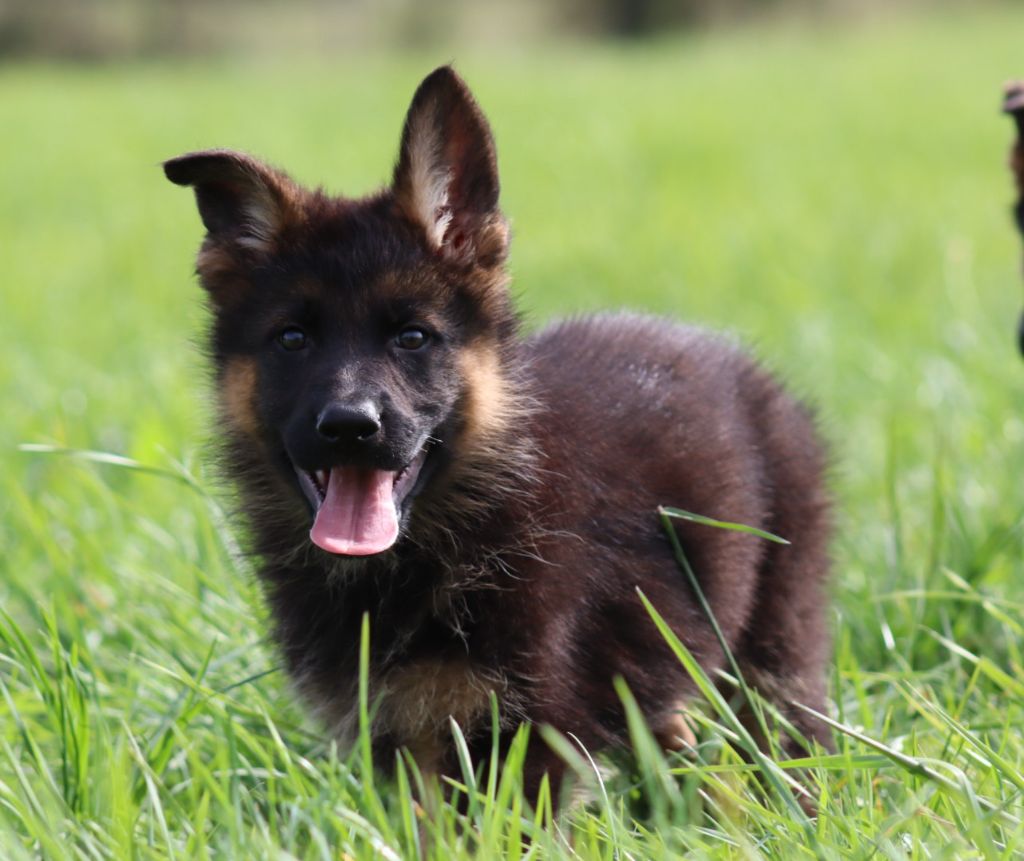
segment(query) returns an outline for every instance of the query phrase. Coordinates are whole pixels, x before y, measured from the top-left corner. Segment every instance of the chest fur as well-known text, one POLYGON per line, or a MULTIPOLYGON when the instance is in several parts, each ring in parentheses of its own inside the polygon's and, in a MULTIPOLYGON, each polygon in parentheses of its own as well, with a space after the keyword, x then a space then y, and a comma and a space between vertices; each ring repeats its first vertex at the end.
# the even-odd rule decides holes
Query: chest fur
MULTIPOLYGON (((369 685, 372 736, 375 743, 384 742, 387 748, 407 748, 423 771, 439 771, 444 753, 451 749, 451 720, 455 721, 466 736, 490 727, 492 694, 496 698, 503 726, 518 713, 506 679, 500 673, 474 666, 467 658, 446 658, 417 659, 377 671, 371 670, 369 685)), ((343 746, 350 747, 358 736, 359 717, 358 698, 358 679, 354 677, 337 687, 332 695, 325 697, 322 690, 317 691, 318 711, 343 746)))

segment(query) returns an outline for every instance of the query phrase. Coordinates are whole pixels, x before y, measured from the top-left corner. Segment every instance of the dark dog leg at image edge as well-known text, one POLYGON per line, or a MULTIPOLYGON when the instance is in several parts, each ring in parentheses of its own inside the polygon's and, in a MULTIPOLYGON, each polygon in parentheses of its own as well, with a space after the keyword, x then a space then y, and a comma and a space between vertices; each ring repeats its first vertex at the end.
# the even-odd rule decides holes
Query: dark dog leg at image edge
MULTIPOLYGON (((1017 137, 1010 150, 1009 165, 1016 183, 1018 198, 1014 206, 1015 221, 1019 230, 1024 237, 1024 81, 1011 81, 1005 85, 1004 92, 1003 111, 1014 119, 1017 131, 1017 137)), ((1024 314, 1022 314, 1018 327, 1018 347, 1024 355, 1024 314)))

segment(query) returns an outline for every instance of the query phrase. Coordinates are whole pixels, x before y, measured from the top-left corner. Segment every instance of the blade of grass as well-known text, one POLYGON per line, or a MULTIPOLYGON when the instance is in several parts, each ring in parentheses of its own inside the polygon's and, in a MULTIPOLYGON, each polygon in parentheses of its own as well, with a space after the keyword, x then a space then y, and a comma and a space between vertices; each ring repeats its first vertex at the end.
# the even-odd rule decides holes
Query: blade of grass
POLYGON ((904 682, 898 685, 914 706, 922 711, 924 715, 934 726, 948 730, 980 753, 987 761, 987 766, 997 768, 1001 776, 1009 781, 1024 794, 1024 774, 989 745, 951 716, 947 712, 928 700, 923 694, 908 683, 904 682))
POLYGON ((975 795, 965 774, 950 763, 940 763, 958 775, 959 780, 953 780, 940 773, 924 760, 898 751, 883 743, 837 721, 801 703, 794 703, 795 706, 836 730, 877 751, 909 773, 930 781, 950 792, 969 801, 975 797, 980 808, 997 816, 1012 827, 1021 827, 1021 821, 987 799, 975 795))
POLYGON ((739 532, 756 536, 778 544, 787 545, 791 544, 788 540, 761 529, 743 524, 719 520, 673 507, 667 506, 658 506, 658 513, 669 518, 682 520, 720 529, 739 532))
POLYGON ((95 450, 72 448, 46 444, 24 443, 17 446, 18 450, 24 453, 63 456, 83 461, 106 465, 167 479, 187 486, 201 495, 206 497, 206 491, 187 471, 171 470, 146 464, 131 458, 112 453, 95 450))

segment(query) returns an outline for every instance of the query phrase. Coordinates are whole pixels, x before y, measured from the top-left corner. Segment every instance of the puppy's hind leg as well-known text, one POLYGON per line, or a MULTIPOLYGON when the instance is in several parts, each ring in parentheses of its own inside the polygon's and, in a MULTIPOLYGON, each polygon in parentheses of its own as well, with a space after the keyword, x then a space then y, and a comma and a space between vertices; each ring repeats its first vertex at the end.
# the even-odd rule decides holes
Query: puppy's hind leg
MULTIPOLYGON (((805 532, 805 545, 773 546, 765 562, 763 578, 750 624, 735 655, 738 667, 746 683, 777 709, 779 713, 808 744, 816 742, 827 750, 834 750, 830 729, 825 724, 798 707, 796 702, 826 714, 826 666, 831 647, 823 609, 826 605, 822 572, 827 565, 823 534, 805 532)), ((762 747, 766 747, 763 728, 749 704, 744 704, 739 715, 762 747)), ((806 746, 789 732, 780 731, 781 749, 789 756, 800 756, 806 752, 806 746)))

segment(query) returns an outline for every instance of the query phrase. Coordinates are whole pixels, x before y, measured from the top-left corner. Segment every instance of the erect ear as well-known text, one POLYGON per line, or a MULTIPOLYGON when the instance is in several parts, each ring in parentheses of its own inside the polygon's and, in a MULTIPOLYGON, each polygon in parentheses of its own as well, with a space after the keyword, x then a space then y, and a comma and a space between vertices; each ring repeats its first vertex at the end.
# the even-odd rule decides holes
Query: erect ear
POLYGON ((210 237, 230 241, 260 252, 268 251, 296 204, 299 189, 287 176, 262 164, 249 156, 228 150, 208 150, 188 154, 166 161, 163 165, 167 178, 179 185, 194 187, 199 213, 210 237))
POLYGON ((499 185, 495 148, 488 123, 465 83, 450 66, 443 66, 431 73, 417 89, 406 117, 393 183, 394 194, 405 215, 423 228, 429 245, 445 257, 460 262, 492 267, 502 262, 507 254, 508 229, 498 207, 499 185))

